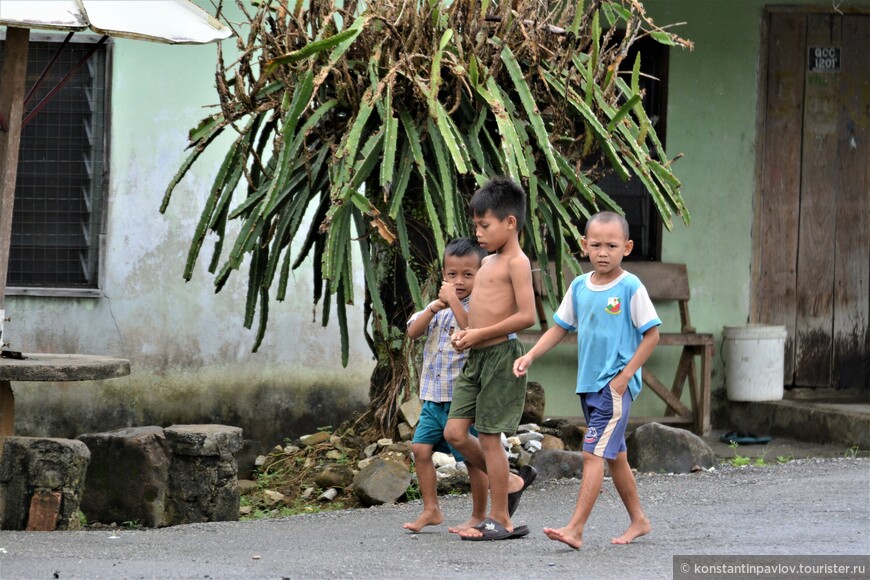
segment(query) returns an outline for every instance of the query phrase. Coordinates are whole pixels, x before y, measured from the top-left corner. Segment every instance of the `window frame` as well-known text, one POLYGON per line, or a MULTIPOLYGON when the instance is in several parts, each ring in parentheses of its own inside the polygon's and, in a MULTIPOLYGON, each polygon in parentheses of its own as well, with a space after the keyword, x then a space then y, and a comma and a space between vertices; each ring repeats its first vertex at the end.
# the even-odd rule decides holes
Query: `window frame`
MULTIPOLYGON (((111 37, 104 42, 105 50, 105 68, 103 141, 102 172, 100 176, 93 178, 101 181, 102 194, 100 200, 99 207, 93 211, 100 211, 99 230, 97 234, 97 269, 94 287, 56 286, 19 286, 6 284, 6 296, 60 297, 79 298, 101 298, 105 272, 105 254, 110 180, 112 99, 112 79, 114 43, 111 37)), ((29 41, 61 45, 68 34, 62 33, 37 33, 31 32, 29 41)), ((70 37, 69 44, 88 45, 98 44, 102 36, 86 32, 79 32, 70 37)), ((0 40, 6 41, 6 30, 0 30, 0 40)))
MULTIPOLYGON (((629 72, 634 62, 635 55, 639 52, 643 55, 641 67, 642 72, 655 78, 656 80, 641 78, 641 85, 646 84, 655 88, 654 95, 646 90, 643 106, 648 116, 658 118, 654 128, 664 150, 667 145, 668 84, 670 53, 669 47, 646 37, 636 42, 623 62, 627 64, 629 72), (650 55, 654 53, 653 63, 650 67, 650 55)), ((662 262, 663 221, 657 210, 649 192, 644 191, 640 211, 646 222, 641 224, 628 219, 635 250, 623 259, 627 262, 648 261, 662 262), (645 247, 645 253, 641 253, 645 247)), ((621 182, 610 167, 606 158, 599 161, 608 168, 608 174, 596 183, 625 211, 625 200, 629 198, 616 189, 643 188, 637 177, 632 175, 629 181, 621 182)), ((581 232, 585 229, 586 221, 582 220, 578 225, 581 232)))

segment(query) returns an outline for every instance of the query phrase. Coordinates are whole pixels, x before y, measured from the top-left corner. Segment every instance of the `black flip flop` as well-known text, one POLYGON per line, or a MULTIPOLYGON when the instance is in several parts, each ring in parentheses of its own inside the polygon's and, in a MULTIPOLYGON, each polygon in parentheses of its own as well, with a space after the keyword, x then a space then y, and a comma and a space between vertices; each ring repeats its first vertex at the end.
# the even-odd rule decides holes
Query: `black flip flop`
POLYGON ((508 514, 512 517, 519 504, 522 494, 535 479, 537 475, 536 469, 530 465, 526 465, 518 471, 518 475, 523 479, 524 483, 523 487, 518 491, 508 494, 508 514))

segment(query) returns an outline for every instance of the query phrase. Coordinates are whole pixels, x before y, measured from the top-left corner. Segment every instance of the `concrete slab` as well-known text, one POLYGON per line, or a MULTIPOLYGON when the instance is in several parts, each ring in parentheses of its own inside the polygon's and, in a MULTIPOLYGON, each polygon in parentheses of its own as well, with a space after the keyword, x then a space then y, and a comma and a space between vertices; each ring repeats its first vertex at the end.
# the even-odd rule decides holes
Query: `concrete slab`
MULTIPOLYGON (((773 436, 771 441, 766 444, 739 445, 733 450, 729 444, 720 441, 720 437, 728 431, 719 429, 703 439, 713 450, 717 458, 724 461, 731 459, 738 455, 753 459, 762 458, 767 463, 777 463, 778 459, 837 458, 858 456, 863 457, 870 457, 870 449, 859 450, 855 451, 841 444, 831 444, 806 442, 787 437, 773 436)), ((760 433, 752 432, 756 435, 766 435, 766 433, 760 433)))
POLYGON ((11 381, 53 381, 58 382, 92 380, 100 380, 130 375, 130 362, 126 359, 96 355, 25 353, 23 359, 0 358, 0 380, 11 381))
MULTIPOLYGON (((855 449, 865 452, 870 450, 870 392, 854 389, 845 390, 823 389, 794 389, 786 391, 783 400, 745 403, 741 402, 728 402, 724 405, 719 432, 732 431, 748 432, 757 435, 766 435, 796 442, 792 445, 800 454, 811 449, 821 453, 831 453, 823 450, 828 446, 839 450, 840 454, 853 453, 855 449), (798 441, 815 446, 810 448, 797 447, 798 441)), ((814 456, 833 457, 838 455, 814 455, 814 456)), ((751 446, 743 446, 744 450, 751 446)))

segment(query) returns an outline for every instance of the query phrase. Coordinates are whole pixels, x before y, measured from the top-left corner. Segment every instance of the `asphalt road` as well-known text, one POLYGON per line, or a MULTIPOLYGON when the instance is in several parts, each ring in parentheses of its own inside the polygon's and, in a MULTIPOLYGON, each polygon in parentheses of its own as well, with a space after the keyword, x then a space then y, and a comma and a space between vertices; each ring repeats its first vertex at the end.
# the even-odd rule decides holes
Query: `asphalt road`
MULTIPOLYGON (((528 525, 533 532, 524 538, 495 542, 466 542, 447 532, 446 525, 429 528, 414 535, 403 530, 402 523, 416 517, 421 505, 414 503, 257 521, 186 525, 161 529, 33 533, 0 531, 0 575, 1 579, 138 578, 526 578, 672 578, 674 555, 861 555, 870 567, 870 459, 806 459, 760 467, 720 467, 713 471, 684 475, 638 475, 640 497, 654 530, 630 546, 614 546, 609 543, 627 524, 627 517, 611 482, 607 481, 584 534, 584 546, 576 551, 546 538, 540 528, 565 524, 573 508, 578 487, 576 479, 534 483, 525 494, 513 522, 528 525)), ((448 523, 467 518, 471 500, 464 495, 441 498, 448 523)))

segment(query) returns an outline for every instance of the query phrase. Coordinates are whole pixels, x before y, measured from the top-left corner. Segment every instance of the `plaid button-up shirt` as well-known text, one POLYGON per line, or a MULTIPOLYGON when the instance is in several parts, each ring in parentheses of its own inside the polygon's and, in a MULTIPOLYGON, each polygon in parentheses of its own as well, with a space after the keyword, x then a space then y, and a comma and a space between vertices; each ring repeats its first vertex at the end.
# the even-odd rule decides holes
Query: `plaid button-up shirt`
MULTIPOLYGON (((421 401, 445 402, 452 401, 453 386, 468 355, 467 351, 459 352, 454 349, 451 342, 451 334, 458 329, 453 311, 449 307, 441 310, 435 314, 427 327, 420 381, 420 393, 419 397, 421 401)), ((408 325, 414 322, 426 310, 415 313, 409 320, 408 325)), ((470 297, 467 297, 460 302, 467 312, 470 297)))

